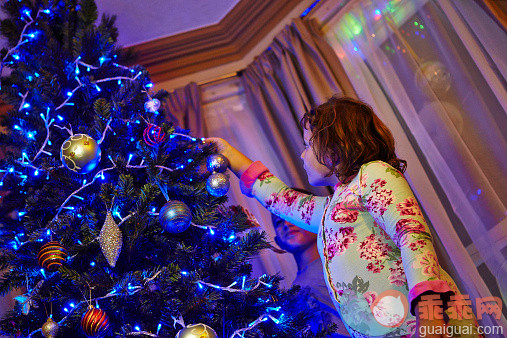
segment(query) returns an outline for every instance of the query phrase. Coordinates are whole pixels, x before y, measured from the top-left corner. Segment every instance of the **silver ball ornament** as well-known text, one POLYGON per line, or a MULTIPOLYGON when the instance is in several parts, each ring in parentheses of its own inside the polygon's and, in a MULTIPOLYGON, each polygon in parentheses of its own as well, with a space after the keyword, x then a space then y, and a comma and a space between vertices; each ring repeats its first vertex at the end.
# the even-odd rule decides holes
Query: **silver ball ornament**
POLYGON ((180 201, 173 200, 167 202, 161 209, 159 213, 159 221, 163 228, 167 231, 171 233, 180 233, 184 231, 189 227, 191 223, 192 215, 190 208, 184 203, 180 201))
POLYGON ((226 171, 229 164, 228 159, 224 156, 220 154, 212 154, 214 155, 210 155, 207 159, 207 167, 208 171, 213 172, 222 173, 226 171))
POLYGON ((442 63, 434 61, 430 61, 428 62, 424 62, 416 73, 415 78, 416 85, 427 95, 432 92, 437 95, 441 95, 446 93, 450 89, 451 85, 451 76, 449 72, 442 63))
POLYGON ((50 316, 45 323, 43 325, 41 329, 43 336, 47 338, 55 338, 57 335, 59 330, 59 326, 57 322, 55 322, 50 316))
POLYGON ((160 108, 161 104, 159 100, 155 98, 151 98, 151 99, 145 102, 144 107, 147 112, 155 113, 160 108))
POLYGON ((76 134, 69 137, 62 145, 60 155, 63 165, 70 170, 80 174, 85 174, 91 172, 99 164, 101 157, 101 151, 97 142, 87 134, 76 134))
POLYGON ((218 336, 216 332, 210 327, 204 324, 192 324, 184 328, 179 331, 175 338, 218 338, 218 336))
POLYGON ((216 197, 220 197, 225 195, 228 192, 230 184, 229 179, 225 174, 221 173, 214 173, 208 177, 206 187, 208 192, 212 195, 216 197))

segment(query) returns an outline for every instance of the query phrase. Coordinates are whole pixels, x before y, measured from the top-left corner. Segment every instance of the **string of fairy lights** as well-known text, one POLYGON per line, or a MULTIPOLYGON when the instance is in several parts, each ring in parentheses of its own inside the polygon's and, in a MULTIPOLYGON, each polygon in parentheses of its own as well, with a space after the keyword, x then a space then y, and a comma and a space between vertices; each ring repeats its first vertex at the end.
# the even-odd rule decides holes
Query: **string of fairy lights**
MULTIPOLYGON (((144 73, 112 61, 112 65, 131 73, 131 76, 117 76, 98 79, 85 84, 79 76, 84 72, 80 67, 85 68, 87 73, 99 69, 112 60, 104 56, 99 58, 100 65, 94 65, 83 62, 79 56, 74 61, 74 78, 77 83, 75 87, 67 91, 65 99, 51 110, 48 106, 45 112, 39 115, 44 124, 46 135, 42 144, 31 158, 27 152, 23 151, 20 159, 14 162, 22 168, 33 170, 33 175, 37 176, 46 171, 48 180, 50 171, 64 166, 44 168, 34 164, 42 156, 54 157, 52 153, 46 150, 47 145, 51 146, 51 128, 56 128, 67 131, 70 136, 74 135, 72 125, 61 125, 65 119, 59 111, 67 106, 74 106, 72 99, 75 93, 87 86, 92 84, 98 92, 102 91, 99 84, 116 81, 119 85, 123 85, 123 81, 138 81, 144 73)), ((34 17, 29 9, 25 8, 21 12, 21 20, 25 22, 17 44, 8 50, 0 63, 0 90, 1 88, 1 77, 5 66, 11 65, 20 60, 19 48, 37 38, 39 34, 36 30, 29 32, 30 27, 44 14, 51 15, 51 8, 43 8, 38 10, 34 17)), ((45 228, 40 233, 48 237, 53 235, 52 225, 57 222, 62 212, 66 211, 72 212, 78 209, 75 205, 69 205, 72 199, 83 200, 79 193, 94 184, 100 178, 105 181, 105 173, 118 167, 109 155, 111 166, 98 171, 89 182, 83 180, 81 186, 71 193, 59 207, 55 215, 45 228)), ((222 286, 201 280, 194 281, 197 290, 202 290, 207 287, 227 292, 239 292, 246 293, 260 287, 271 288, 272 284, 264 280, 267 275, 263 275, 256 280, 247 281, 246 276, 227 286, 222 286)), ((95 302, 98 309, 98 301, 126 294, 122 291, 114 288, 103 296, 83 300, 76 303, 71 301, 62 311, 66 314, 57 324, 62 325, 75 311, 83 305, 95 302)), ((244 337, 245 333, 251 330, 264 321, 271 320, 278 324, 283 317, 282 312, 277 319, 271 312, 279 313, 281 308, 267 308, 267 312, 245 327, 237 330, 229 338, 244 337)), ((41 287, 47 279, 45 269, 39 269, 43 278, 30 290, 27 281, 28 292, 17 299, 28 312, 41 287)), ((21 169, 12 166, 5 169, 0 169, 3 174, 0 180, 0 187, 4 184, 5 178, 9 175, 14 175, 24 180, 28 179, 28 175, 21 169)), ((131 296, 142 290, 149 283, 165 271, 165 267, 144 280, 144 285, 128 285, 126 293, 131 296)), ((29 101, 30 92, 18 93, 21 98, 18 111, 29 115, 32 107, 29 101)), ((157 337, 162 327, 160 322, 155 333, 143 331, 139 325, 134 325, 134 331, 126 333, 127 336, 143 336, 157 337)), ((14 131, 22 134, 31 140, 35 140, 36 131, 24 130, 21 123, 13 126, 14 131)), ((20 241, 26 234, 20 233, 15 236, 12 247, 16 250, 35 239, 20 241)), ((144 164, 144 158, 138 165, 130 164, 134 156, 131 154, 125 167, 131 169, 145 169, 150 166, 144 164)), ((97 144, 102 143, 105 139, 108 131, 114 132, 110 126, 114 118, 110 117, 97 144)), ((148 90, 154 85, 149 83, 144 86, 143 93, 147 94, 149 106, 157 105, 148 90)), ((191 223, 192 226, 208 230, 211 235, 215 235, 215 226, 203 225, 191 223)), ((183 137, 195 142, 204 142, 188 135, 179 133, 172 133, 169 137, 183 137)), ((115 215, 121 219, 119 226, 136 214, 135 212, 123 217, 116 210, 115 215)), ((161 171, 172 171, 185 168, 183 164, 173 169, 159 165, 154 165, 161 171)), ((186 326, 181 314, 179 318, 173 317, 175 325, 186 326)), ((196 274, 185 271, 180 271, 182 278, 196 274)), ((43 329, 40 328, 31 332, 27 337, 31 337, 43 329)), ((18 215, 21 219, 27 211, 19 211, 18 215)), ((149 214, 153 216, 157 216, 156 210, 152 210, 149 214)), ((227 238, 232 241, 236 236, 232 234, 227 238)), ((36 241, 43 242, 44 238, 38 237, 36 241)), ((33 76, 40 77, 36 71, 33 76)), ((28 79, 30 81, 34 78, 30 75, 28 79)), ((89 264, 95 266, 94 261, 89 264)))

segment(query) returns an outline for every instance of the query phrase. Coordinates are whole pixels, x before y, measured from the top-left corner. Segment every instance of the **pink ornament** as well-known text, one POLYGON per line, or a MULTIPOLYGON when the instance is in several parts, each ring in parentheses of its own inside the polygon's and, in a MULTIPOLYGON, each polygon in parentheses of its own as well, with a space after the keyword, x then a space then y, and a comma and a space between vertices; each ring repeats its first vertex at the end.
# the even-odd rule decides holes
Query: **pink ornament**
POLYGON ((145 142, 150 146, 155 147, 161 144, 165 139, 166 134, 163 131, 160 127, 153 124, 148 124, 148 125, 144 131, 143 136, 145 142))

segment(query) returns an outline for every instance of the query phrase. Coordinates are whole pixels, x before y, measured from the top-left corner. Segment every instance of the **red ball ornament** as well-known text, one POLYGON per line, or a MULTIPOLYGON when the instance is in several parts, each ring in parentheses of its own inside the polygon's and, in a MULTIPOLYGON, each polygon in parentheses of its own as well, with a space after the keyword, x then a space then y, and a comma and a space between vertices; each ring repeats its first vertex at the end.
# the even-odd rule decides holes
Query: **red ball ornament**
POLYGON ((154 147, 160 145, 165 139, 166 134, 163 132, 162 128, 153 124, 148 124, 148 125, 145 129, 143 135, 144 141, 150 146, 154 147))
POLYGON ((107 331, 109 327, 109 320, 106 313, 102 309, 96 308, 90 304, 87 311, 83 316, 81 321, 81 325, 86 335, 90 337, 100 337, 104 335, 107 331))
POLYGON ((40 250, 38 254, 38 260, 40 265, 46 270, 53 272, 59 269, 63 262, 66 262, 68 254, 64 247, 60 243, 56 241, 52 241, 43 245, 40 250))

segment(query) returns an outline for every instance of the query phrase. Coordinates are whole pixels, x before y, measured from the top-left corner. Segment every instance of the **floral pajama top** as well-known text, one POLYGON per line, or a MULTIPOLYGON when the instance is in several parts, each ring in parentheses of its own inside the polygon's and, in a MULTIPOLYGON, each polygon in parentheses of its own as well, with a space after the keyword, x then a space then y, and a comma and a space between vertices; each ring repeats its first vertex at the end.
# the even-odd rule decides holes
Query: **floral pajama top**
POLYGON ((383 161, 375 161, 364 164, 357 175, 347 184, 337 185, 334 195, 327 197, 320 197, 304 194, 291 189, 269 172, 261 162, 254 162, 241 177, 241 188, 245 194, 256 199, 272 212, 300 227, 318 234, 318 246, 324 269, 325 278, 331 297, 347 328, 353 337, 390 336, 397 337, 414 334, 416 324, 412 301, 426 291, 460 294, 457 287, 447 273, 440 267, 433 247, 431 234, 411 189, 401 173, 383 161), (387 313, 382 311, 386 306, 391 309, 387 313))

